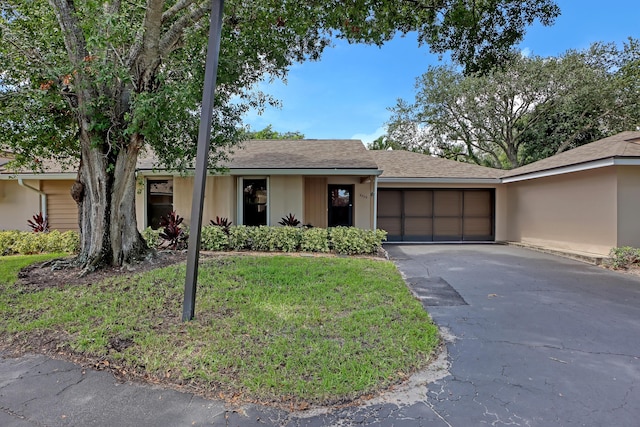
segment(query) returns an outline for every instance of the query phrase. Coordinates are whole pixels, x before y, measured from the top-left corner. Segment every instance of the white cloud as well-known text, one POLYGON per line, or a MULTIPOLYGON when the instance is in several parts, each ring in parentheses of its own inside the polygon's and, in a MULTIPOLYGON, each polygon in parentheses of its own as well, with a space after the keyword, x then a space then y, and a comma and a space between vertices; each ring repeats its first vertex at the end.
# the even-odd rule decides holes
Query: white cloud
POLYGON ((366 145, 367 145, 373 142, 374 140, 383 135, 386 134, 387 130, 386 126, 385 126, 377 128, 374 132, 368 134, 360 133, 356 134, 351 137, 351 139, 357 139, 362 140, 362 142, 366 145))
POLYGON ((526 58, 531 56, 531 49, 527 47, 525 48, 523 48, 520 52, 521 56, 526 58))

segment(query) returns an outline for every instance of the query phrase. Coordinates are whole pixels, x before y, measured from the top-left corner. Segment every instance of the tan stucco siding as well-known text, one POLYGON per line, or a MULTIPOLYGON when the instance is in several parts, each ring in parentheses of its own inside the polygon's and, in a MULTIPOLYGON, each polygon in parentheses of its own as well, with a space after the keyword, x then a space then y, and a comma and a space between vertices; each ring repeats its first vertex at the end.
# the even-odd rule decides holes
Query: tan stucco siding
MULTIPOLYGON (((202 222, 205 226, 217 216, 229 219, 235 223, 235 205, 236 195, 235 178, 230 176, 209 176, 206 180, 202 222)), ((191 214, 193 195, 193 177, 174 177, 173 198, 173 202, 174 210, 183 218, 186 225, 190 225, 191 221, 191 214)))
POLYGON ((606 255, 617 242, 617 210, 616 191, 617 175, 613 167, 597 169, 535 179, 507 184, 508 196, 508 240, 547 247, 606 255))
POLYGON ((302 220, 304 213, 304 181, 302 176, 271 176, 269 180, 268 196, 269 220, 269 225, 275 226, 284 217, 293 214, 296 219, 302 220))
POLYGON ((41 181, 41 191, 47 194, 47 211, 48 221, 50 229, 61 230, 59 231, 79 230, 78 221, 78 206, 71 196, 70 189, 74 182, 73 180, 49 180, 45 181, 41 181))
POLYGON ((617 246, 625 246, 640 247, 640 167, 636 166, 617 166, 618 190, 618 223, 617 246))
MULTIPOLYGON (((27 221, 35 214, 41 211, 40 200, 40 195, 32 190, 22 187, 14 180, 0 180, 0 230, 16 230, 27 231, 31 229, 27 226, 27 221)), ((25 180, 24 183, 34 188, 39 188, 39 181, 35 180, 25 180)))

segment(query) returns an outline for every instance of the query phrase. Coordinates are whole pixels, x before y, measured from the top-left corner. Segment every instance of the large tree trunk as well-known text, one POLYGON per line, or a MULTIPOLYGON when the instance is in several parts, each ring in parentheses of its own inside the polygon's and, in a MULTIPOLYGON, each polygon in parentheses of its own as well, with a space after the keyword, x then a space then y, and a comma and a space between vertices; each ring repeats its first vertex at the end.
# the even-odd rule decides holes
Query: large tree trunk
POLYGON ((113 153, 112 148, 107 144, 100 145, 92 144, 88 132, 81 131, 81 161, 76 189, 74 196, 79 206, 79 221, 81 240, 80 252, 77 260, 88 272, 106 265, 121 265, 132 262, 145 256, 148 250, 146 243, 137 229, 135 206, 135 170, 141 137, 134 137, 128 147, 117 153, 113 153))

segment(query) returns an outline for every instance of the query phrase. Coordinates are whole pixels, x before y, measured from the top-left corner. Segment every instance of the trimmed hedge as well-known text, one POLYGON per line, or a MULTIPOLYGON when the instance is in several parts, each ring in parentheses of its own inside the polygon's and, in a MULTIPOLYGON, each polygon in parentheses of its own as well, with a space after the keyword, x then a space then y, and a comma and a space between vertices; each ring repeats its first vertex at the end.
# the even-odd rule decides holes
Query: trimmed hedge
MULTIPOLYGON (((352 227, 318 228, 303 228, 284 226, 266 226, 252 227, 241 225, 231 226, 227 235, 222 227, 209 225, 202 228, 201 249, 209 251, 247 250, 269 252, 313 252, 324 253, 332 251, 339 254, 353 255, 358 254, 375 254, 386 239, 386 232, 382 230, 364 230, 352 227)), ((78 232, 73 231, 61 232, 57 230, 43 233, 12 231, 0 231, 0 255, 29 254, 52 252, 78 253, 80 241, 78 232)), ((148 228, 141 232, 149 247, 160 247, 164 242, 159 235, 161 231, 148 228)))
POLYGON ((0 256, 20 254, 22 255, 53 252, 59 252, 76 253, 79 251, 80 241, 79 232, 73 231, 61 232, 57 230, 53 230, 49 232, 39 232, 41 233, 14 231, 0 231, 0 256))
MULTIPOLYGON (((339 254, 353 255, 358 254, 375 254, 386 239, 386 232, 382 230, 364 230, 352 227, 318 228, 304 228, 285 226, 249 226, 239 225, 231 226, 227 235, 223 227, 211 225, 203 226, 201 237, 201 249, 209 251, 246 250, 268 252, 315 252, 324 253, 332 251, 339 254)), ((141 233, 151 247, 156 247, 162 244, 162 240, 159 236, 159 230, 152 230, 148 228, 141 233)))

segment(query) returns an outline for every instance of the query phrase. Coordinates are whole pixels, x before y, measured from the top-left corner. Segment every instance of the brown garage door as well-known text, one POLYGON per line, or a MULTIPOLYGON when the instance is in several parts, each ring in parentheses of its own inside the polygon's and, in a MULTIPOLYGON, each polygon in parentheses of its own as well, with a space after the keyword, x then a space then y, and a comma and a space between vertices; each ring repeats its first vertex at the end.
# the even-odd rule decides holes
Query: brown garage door
POLYGON ((388 231, 388 241, 494 241, 494 189, 467 189, 463 190, 433 189, 378 189, 378 228, 388 231))

